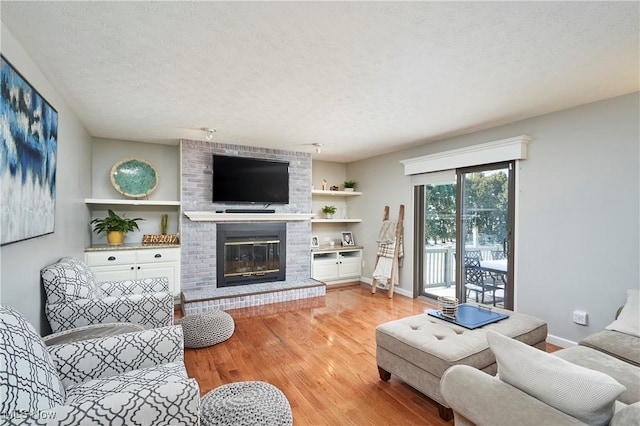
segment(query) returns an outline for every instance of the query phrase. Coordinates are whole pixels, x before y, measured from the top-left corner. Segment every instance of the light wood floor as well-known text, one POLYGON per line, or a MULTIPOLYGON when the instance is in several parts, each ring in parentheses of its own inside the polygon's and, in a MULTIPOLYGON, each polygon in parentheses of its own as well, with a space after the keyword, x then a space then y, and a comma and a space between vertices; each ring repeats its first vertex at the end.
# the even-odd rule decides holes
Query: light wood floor
POLYGON ((397 295, 390 300, 382 290, 371 296, 369 285, 355 285, 328 290, 326 297, 227 311, 235 320, 235 332, 229 340, 208 348, 185 350, 185 364, 190 377, 197 378, 202 394, 220 385, 236 381, 259 380, 273 384, 285 394, 291 405, 295 425, 451 425, 454 421, 446 422, 439 418, 437 408, 429 399, 393 376, 389 382, 379 380, 375 356, 375 327, 384 322, 420 313, 435 306, 426 302, 397 295))

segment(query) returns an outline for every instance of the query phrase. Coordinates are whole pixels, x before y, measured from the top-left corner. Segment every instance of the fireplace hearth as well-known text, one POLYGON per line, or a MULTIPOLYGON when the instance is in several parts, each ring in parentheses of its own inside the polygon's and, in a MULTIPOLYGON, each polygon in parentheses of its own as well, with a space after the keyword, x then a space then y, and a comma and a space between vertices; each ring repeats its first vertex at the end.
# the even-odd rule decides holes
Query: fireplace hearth
POLYGON ((265 282, 286 281, 286 223, 253 223, 251 224, 217 224, 216 253, 217 288, 246 285, 265 282))

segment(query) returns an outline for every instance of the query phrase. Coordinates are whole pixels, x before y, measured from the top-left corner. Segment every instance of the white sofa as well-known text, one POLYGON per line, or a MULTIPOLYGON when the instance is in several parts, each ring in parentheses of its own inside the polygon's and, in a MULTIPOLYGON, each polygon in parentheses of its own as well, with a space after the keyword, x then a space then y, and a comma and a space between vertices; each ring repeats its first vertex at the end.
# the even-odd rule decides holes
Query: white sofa
POLYGON ((448 405, 453 409, 456 425, 582 425, 586 424, 631 426, 640 424, 640 319, 638 290, 629 290, 627 302, 616 320, 607 329, 585 338, 576 346, 558 351, 551 354, 531 348, 505 336, 488 336, 489 345, 496 357, 498 368, 498 378, 471 367, 458 365, 450 368, 443 374, 440 390, 448 405))

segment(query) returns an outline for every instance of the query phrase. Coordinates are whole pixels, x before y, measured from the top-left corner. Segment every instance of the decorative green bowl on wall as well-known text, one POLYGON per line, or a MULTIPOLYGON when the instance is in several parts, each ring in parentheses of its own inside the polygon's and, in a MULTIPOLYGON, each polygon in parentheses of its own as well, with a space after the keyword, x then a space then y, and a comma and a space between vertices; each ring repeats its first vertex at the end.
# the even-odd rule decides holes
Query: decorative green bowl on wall
POLYGON ((145 197, 152 193, 156 189, 159 180, 159 176, 155 168, 149 162, 139 159, 129 158, 120 161, 113 166, 110 176, 111 183, 118 192, 125 196, 134 198, 145 197))

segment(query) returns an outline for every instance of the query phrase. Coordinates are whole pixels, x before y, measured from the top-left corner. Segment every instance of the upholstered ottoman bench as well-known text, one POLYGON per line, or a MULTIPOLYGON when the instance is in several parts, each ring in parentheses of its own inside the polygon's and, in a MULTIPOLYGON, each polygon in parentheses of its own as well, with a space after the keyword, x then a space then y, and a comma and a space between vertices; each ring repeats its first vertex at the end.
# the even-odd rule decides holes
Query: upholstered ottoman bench
POLYGON ((472 330, 457 325, 431 316, 426 313, 381 324, 376 329, 376 357, 380 378, 384 381, 388 381, 392 374, 430 398, 438 404, 439 414, 444 420, 450 420, 453 416, 451 409, 447 406, 439 390, 440 378, 449 367, 459 364, 468 365, 495 375, 497 370, 495 359, 486 339, 486 330, 492 330, 545 351, 545 342, 547 335, 547 323, 534 317, 498 308, 492 308, 497 312, 509 315, 507 319, 472 330))

